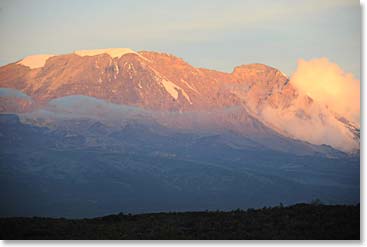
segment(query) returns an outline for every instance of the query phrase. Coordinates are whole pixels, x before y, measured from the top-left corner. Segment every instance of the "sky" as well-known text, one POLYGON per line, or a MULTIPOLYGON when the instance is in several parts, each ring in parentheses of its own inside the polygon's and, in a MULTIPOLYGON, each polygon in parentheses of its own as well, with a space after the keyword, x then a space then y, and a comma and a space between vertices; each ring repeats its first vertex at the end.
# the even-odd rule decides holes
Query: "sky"
POLYGON ((60 1, 38 0, 0 0, 0 65, 4 65, 33 54, 63 54, 82 49, 91 49, 125 47, 138 51, 143 50, 159 51, 175 55, 195 66, 229 72, 237 65, 253 63, 263 63, 277 68, 289 75, 294 72, 300 59, 308 60, 325 57, 337 64, 345 71, 353 74, 356 78, 360 78, 361 27, 360 18, 360 4, 358 0, 214 0, 187 0, 183 1, 167 0, 66 0, 60 1))

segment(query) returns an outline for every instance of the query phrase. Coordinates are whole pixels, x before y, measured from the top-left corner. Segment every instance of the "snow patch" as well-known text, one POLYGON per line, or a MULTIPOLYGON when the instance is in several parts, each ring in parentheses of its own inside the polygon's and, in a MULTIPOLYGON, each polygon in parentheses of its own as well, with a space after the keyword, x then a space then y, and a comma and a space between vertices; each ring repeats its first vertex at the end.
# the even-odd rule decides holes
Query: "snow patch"
POLYGON ((287 75, 281 71, 279 71, 284 77, 288 78, 288 75, 287 75))
POLYGON ((141 84, 141 81, 138 82, 138 86, 141 90, 143 88, 141 84))
POLYGON ((118 74, 119 74, 119 67, 114 61, 113 65, 114 63, 114 79, 116 79, 118 74))
POLYGON ((174 83, 164 78, 164 76, 162 75, 156 70, 152 68, 151 68, 156 75, 156 79, 161 81, 161 84, 170 95, 176 100, 178 99, 178 90, 180 90, 183 95, 190 104, 192 104, 192 102, 190 98, 186 92, 180 87, 174 83))
POLYGON ((199 94, 199 92, 194 88, 186 81, 182 79, 181 78, 181 82, 182 82, 189 88, 199 94))
POLYGON ((164 79, 161 80, 162 84, 167 92, 175 99, 177 100, 178 98, 178 92, 180 89, 183 95, 191 105, 192 103, 190 98, 187 94, 183 89, 172 82, 168 80, 164 79))
POLYGON ((135 54, 141 56, 141 55, 134 51, 128 48, 110 48, 106 49, 102 49, 86 50, 80 50, 74 51, 74 54, 81 56, 94 56, 103 54, 107 54, 113 58, 119 58, 127 54, 135 54))
POLYGON ((28 67, 31 69, 40 68, 44 66, 48 58, 55 56, 56 55, 46 54, 38 54, 40 55, 36 55, 28 56, 23 59, 17 63, 28 67))

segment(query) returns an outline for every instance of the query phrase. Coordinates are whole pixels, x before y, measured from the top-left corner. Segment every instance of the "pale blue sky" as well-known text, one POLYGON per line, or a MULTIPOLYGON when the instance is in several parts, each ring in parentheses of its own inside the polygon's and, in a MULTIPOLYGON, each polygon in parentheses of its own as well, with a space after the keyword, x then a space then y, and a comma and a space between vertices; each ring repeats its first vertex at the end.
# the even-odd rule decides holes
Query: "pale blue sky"
POLYGON ((345 70, 360 78, 360 4, 358 0, 209 0, 205 1, 195 0, 174 1, 162 0, 64 0, 60 1, 42 0, 0 0, 0 66, 15 61, 27 55, 42 53, 60 54, 69 53, 78 49, 90 49, 120 47, 126 47, 136 50, 151 50, 171 53, 180 57, 195 66, 230 72, 237 65, 251 63, 264 63, 278 68, 289 75, 295 70, 298 58, 307 59, 325 57, 338 64, 345 70))

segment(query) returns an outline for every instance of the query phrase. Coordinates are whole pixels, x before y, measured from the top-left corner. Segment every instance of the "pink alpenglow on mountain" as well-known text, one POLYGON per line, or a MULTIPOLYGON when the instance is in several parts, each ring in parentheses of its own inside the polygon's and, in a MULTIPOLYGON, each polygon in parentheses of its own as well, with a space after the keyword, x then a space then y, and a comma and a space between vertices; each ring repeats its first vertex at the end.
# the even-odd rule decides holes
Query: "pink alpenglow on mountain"
POLYGON ((30 98, 26 100, 4 92, 0 96, 2 112, 32 113, 48 107, 51 101, 68 96, 82 95, 95 98, 119 106, 132 106, 154 113, 157 121, 171 127, 183 129, 192 129, 198 126, 210 128, 221 128, 244 134, 263 132, 253 122, 258 122, 281 136, 317 145, 326 144, 345 152, 359 152, 360 109, 359 104, 359 81, 343 71, 339 66, 330 62, 325 58, 308 61, 300 60, 296 71, 290 78, 277 69, 261 64, 251 64, 238 66, 230 73, 194 67, 177 57, 163 53, 144 51, 137 52, 127 48, 111 48, 113 49, 80 50, 70 54, 58 55, 33 55, 16 62, 0 67, 0 88, 16 89, 30 98), (241 109, 234 111, 228 115, 231 109, 241 109), (179 112, 181 116, 171 117, 179 112), (202 117, 191 117, 195 114, 202 117))

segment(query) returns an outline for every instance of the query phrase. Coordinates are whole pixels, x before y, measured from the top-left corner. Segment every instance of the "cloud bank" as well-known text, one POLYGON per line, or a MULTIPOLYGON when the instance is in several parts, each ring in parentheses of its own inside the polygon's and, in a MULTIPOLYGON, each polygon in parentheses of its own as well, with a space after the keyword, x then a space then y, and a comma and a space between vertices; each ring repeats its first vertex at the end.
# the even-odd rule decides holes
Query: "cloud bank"
POLYGON ((320 58, 307 61, 303 60, 299 60, 297 69, 290 79, 291 83, 300 91, 306 94, 318 102, 326 106, 331 110, 353 122, 360 126, 360 81, 354 78, 352 74, 344 72, 337 64, 331 62, 326 58, 320 58))
POLYGON ((329 61, 325 57, 308 61, 299 60, 297 69, 290 79, 290 86, 292 86, 298 91, 297 95, 287 107, 281 108, 269 105, 263 109, 262 114, 263 119, 281 132, 291 136, 297 139, 304 140, 317 145, 326 144, 343 151, 348 152, 354 152, 359 150, 359 142, 354 133, 349 130, 343 122, 339 121, 336 116, 345 118, 353 123, 356 127, 360 128, 360 82, 351 75, 345 72, 336 64, 329 61))

